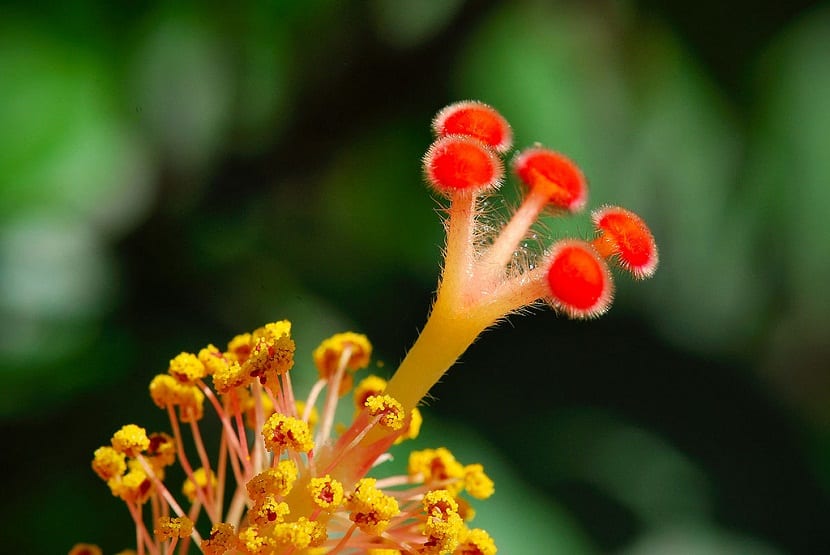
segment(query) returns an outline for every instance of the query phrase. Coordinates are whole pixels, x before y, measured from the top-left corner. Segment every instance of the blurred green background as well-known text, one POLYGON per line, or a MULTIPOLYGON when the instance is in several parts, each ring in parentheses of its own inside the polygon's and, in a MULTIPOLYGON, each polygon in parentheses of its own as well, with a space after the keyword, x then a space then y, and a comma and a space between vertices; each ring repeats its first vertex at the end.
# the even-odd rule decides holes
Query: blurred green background
MULTIPOLYGON (((830 161, 830 4, 813 2, 617 1, 568 2, 455 0, 285 1, 242 3, 230 10, 221 3, 108 3, 88 1, 37 6, 4 3, 0 17, 0 420, 3 438, 2 552, 64 554, 75 541, 98 542, 110 554, 134 542, 128 513, 89 469, 92 451, 126 421, 164 430, 164 415, 152 405, 145 387, 173 356, 280 318, 292 318, 298 347, 297 376, 312 374, 310 352, 322 338, 347 329, 367 333, 389 373, 423 325, 435 285, 443 236, 436 203, 421 182, 420 158, 430 142, 429 119, 454 99, 475 98, 495 105, 513 125, 518 148, 539 141, 578 160, 592 184, 590 207, 616 202, 639 212, 652 225, 661 249, 661 268, 649 283, 619 279, 615 308, 598 322, 571 322, 548 311, 490 330, 436 388, 419 445, 447 445, 465 462, 481 461, 497 480, 497 494, 479 508, 477 525, 488 528, 504 553, 735 554, 830 553, 830 161)), ((550 223, 553 236, 589 233, 588 217, 550 223)))

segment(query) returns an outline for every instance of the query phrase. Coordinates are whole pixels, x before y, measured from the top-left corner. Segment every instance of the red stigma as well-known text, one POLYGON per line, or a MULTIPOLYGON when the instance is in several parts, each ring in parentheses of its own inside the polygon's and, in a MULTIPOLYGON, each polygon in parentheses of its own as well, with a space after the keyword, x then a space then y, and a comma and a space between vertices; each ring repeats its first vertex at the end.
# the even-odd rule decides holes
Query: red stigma
POLYGON ((640 279, 650 277, 656 270, 658 259, 658 255, 656 243, 652 234, 645 222, 637 215, 623 208, 610 206, 595 211, 592 215, 593 222, 600 235, 594 243, 602 255, 607 257, 614 256, 622 268, 632 273, 634 277, 640 279))
POLYGON ((587 185, 583 174, 576 164, 563 155, 551 150, 540 147, 536 147, 525 150, 515 157, 513 164, 516 174, 531 189, 540 188, 549 198, 550 203, 560 208, 573 212, 577 212, 583 208, 587 200, 587 185))
POLYGON ((454 135, 437 139, 425 155, 424 166, 427 179, 436 190, 445 194, 465 190, 476 191, 496 187, 503 177, 503 168, 500 161, 494 153, 477 140, 464 136, 454 135))
POLYGON ((480 102, 472 101, 462 101, 447 106, 438 113, 433 122, 433 129, 437 136, 441 137, 449 135, 463 135, 475 138, 502 154, 512 147, 512 131, 507 121, 493 108, 480 102))
POLYGON ((588 244, 579 240, 563 240, 554 245, 550 258, 550 264, 547 275, 547 281, 554 306, 574 318, 586 318, 598 316, 606 311, 610 304, 613 286, 607 266, 593 248, 588 244))

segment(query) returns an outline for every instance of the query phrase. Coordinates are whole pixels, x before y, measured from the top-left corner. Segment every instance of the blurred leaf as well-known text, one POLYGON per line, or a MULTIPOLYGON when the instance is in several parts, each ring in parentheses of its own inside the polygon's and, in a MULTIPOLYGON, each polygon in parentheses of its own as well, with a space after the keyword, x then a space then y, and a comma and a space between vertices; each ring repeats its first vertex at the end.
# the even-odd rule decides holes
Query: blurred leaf
POLYGON ((76 542, 85 542, 111 546, 110 552, 128 547, 135 540, 129 516, 112 509, 115 501, 100 481, 94 482, 97 478, 91 472, 83 473, 83 466, 73 466, 73 472, 62 474, 46 473, 32 484, 26 495, 15 500, 15 513, 4 515, 4 520, 14 526, 15 533, 4 547, 10 553, 67 553, 76 542), (52 522, 52 531, 48 534, 41 533, 37 518, 32 518, 34 514, 52 522), (79 530, 94 531, 94 536, 79 537, 79 530), (77 513, 73 518, 66 518, 67 510, 77 513), (90 496, 90 490, 93 486, 100 492, 90 496), (52 503, 42 503, 47 498, 60 501, 52 503), (69 508, 66 502, 73 503, 69 508))
POLYGON ((752 537, 721 531, 714 527, 700 526, 680 526, 660 530, 647 535, 635 542, 633 546, 622 551, 620 555, 663 555, 667 554, 690 555, 775 555, 781 552, 760 540, 752 537))
POLYGON ((0 228, 0 308, 24 316, 28 315, 50 319, 70 319, 98 314, 106 304, 111 268, 105 263, 100 241, 90 230, 70 220, 44 217, 20 219, 0 228))
POLYGON ((77 396, 88 390, 110 387, 128 373, 137 358, 138 351, 135 347, 134 338, 121 329, 103 326, 97 320, 70 320, 66 321, 47 321, 21 322, 29 337, 36 338, 39 351, 26 353, 26 358, 9 356, 0 352, 0 375, 4 382, 4 394, 0 399, 0 420, 22 418, 47 417, 77 396))
POLYGON ((734 204, 733 183, 738 171, 741 137, 711 86, 678 43, 665 32, 653 32, 639 42, 643 63, 635 81, 637 95, 634 136, 629 140, 629 150, 620 165, 620 188, 629 205, 642 213, 652 227, 661 249, 661 268, 642 294, 648 299, 653 317, 674 340, 696 348, 728 350, 746 346, 756 327, 765 303, 763 281, 752 265, 752 215, 734 204))
POLYGON ((241 131, 239 139, 241 144, 232 145, 238 149, 241 145, 254 152, 262 152, 275 138, 278 130, 292 112, 288 107, 295 86, 290 67, 296 45, 290 41, 290 29, 284 19, 270 12, 278 8, 277 4, 253 3, 248 6, 241 36, 238 69, 239 75, 236 102, 237 115, 235 124, 241 131))
POLYGON ((828 221, 830 210, 830 156, 826 153, 830 142, 830 66, 827 62, 827 54, 830 49, 830 11, 826 8, 804 18, 774 44, 758 70, 765 88, 759 146, 752 158, 751 180, 744 199, 759 213, 764 224, 759 231, 769 247, 764 251, 784 278, 785 301, 799 318, 812 325, 826 327, 830 316, 830 236, 828 221))
POLYGON ((230 126, 230 109, 233 87, 229 56, 216 32, 193 13, 181 8, 170 8, 160 12, 145 22, 146 29, 136 50, 134 61, 134 88, 131 96, 140 121, 168 160, 185 175, 202 172, 209 166, 214 156, 221 148, 230 126))
POLYGON ((99 332, 97 321, 111 302, 113 290, 113 270, 99 239, 87 228, 67 218, 21 218, 0 228, 0 364, 7 393, 0 404, 0 414, 10 414, 82 385, 92 383, 97 377, 91 361, 69 371, 55 368, 75 357, 93 342, 99 332))
POLYGON ((420 159, 427 146, 417 141, 420 134, 411 129, 407 122, 387 122, 383 127, 353 141, 338 154, 321 189, 319 209, 322 220, 319 235, 326 238, 321 258, 328 261, 330 267, 337 267, 343 280, 356 279, 359 283, 344 282, 341 286, 366 287, 367 272, 382 276, 390 260, 396 261, 397 269, 411 271, 418 275, 428 275, 432 280, 438 263, 439 249, 443 244, 439 219, 435 213, 435 202, 422 181, 420 159), (409 240, 413 233, 421 234, 417 241, 409 240))
MULTIPOLYGON (((563 482, 576 481, 592 485, 634 513, 638 521, 649 527, 665 526, 682 522, 707 520, 711 515, 710 487, 702 473, 685 457, 674 448, 648 432, 622 422, 617 418, 594 409, 576 409, 571 411, 549 412, 540 418, 539 427, 546 430, 548 440, 544 446, 537 446, 533 455, 529 452, 519 453, 530 461, 528 470, 545 478, 548 486, 563 482)), ((520 445, 530 447, 533 443, 532 436, 518 440, 520 445)))
MULTIPOLYGON (((7 392, 0 406, 2 416, 19 414, 35 406, 57 406, 56 400, 119 374, 95 356, 106 349, 90 353, 102 333, 100 320, 113 301, 115 273, 108 250, 110 242, 133 227, 145 213, 152 196, 145 148, 117 110, 112 70, 98 53, 46 33, 35 22, 9 19, 0 24, 0 67, 5 74, 0 80, 0 259, 0 361, 7 392)), ((116 358, 109 351, 110 363, 116 358)))
POLYGON ((115 110, 113 99, 115 95, 109 70, 95 54, 31 31, 13 31, 5 26, 0 32, 0 64, 6 76, 0 80, 0 213, 9 218, 36 211, 87 219, 110 232, 123 232, 145 213, 151 194, 146 156, 143 146, 115 110))
POLYGON ((423 42, 443 30, 457 13, 463 4, 465 0, 445 0, 438 2, 425 2, 418 0, 373 0, 370 5, 378 32, 386 43, 398 47, 411 47, 423 42))
POLYGON ((741 200, 757 215, 756 232, 759 236, 758 267, 771 283, 770 308, 776 319, 762 351, 765 357, 763 371, 801 407, 826 425, 830 411, 830 344, 827 331, 830 324, 830 235, 827 228, 830 211, 830 158, 827 153, 830 136, 830 67, 827 62, 827 53, 830 48, 830 10, 825 6, 800 19, 774 42, 757 69, 762 87, 757 138, 750 157, 747 181, 741 200))

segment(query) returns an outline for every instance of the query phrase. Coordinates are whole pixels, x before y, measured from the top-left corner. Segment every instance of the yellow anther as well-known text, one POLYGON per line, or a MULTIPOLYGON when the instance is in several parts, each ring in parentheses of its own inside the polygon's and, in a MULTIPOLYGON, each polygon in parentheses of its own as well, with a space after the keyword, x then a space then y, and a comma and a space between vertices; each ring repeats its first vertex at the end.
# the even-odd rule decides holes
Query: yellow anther
POLYGON ((438 517, 446 520, 446 515, 458 512, 458 506, 456 501, 448 491, 444 490, 434 490, 428 492, 424 497, 422 502, 424 509, 428 516, 438 517))
POLYGON ((261 526, 283 522, 285 517, 290 511, 289 506, 284 502, 278 501, 276 497, 272 494, 266 494, 258 499, 251 508, 248 514, 249 521, 254 524, 261 526))
POLYGON ((127 473, 135 470, 139 470, 144 471, 144 468, 138 459, 127 459, 127 473))
POLYGON ((192 385, 198 380, 204 378, 207 374, 207 370, 204 365, 197 356, 191 353, 182 352, 170 361, 168 372, 172 376, 178 381, 183 384, 192 385))
POLYGON ((376 536, 382 534, 390 524, 390 520, 399 514, 399 506, 396 499, 385 494, 375 487, 376 480, 372 478, 366 478, 359 480, 353 493, 348 496, 344 507, 350 512, 349 518, 357 525, 360 530, 367 534, 376 536))
POLYGON ((194 385, 180 382, 170 374, 159 374, 151 382, 149 388, 151 397, 156 405, 163 409, 172 406, 178 406, 180 419, 184 422, 197 421, 203 417, 203 407, 204 395, 200 389, 194 385))
POLYGON ((402 428, 404 421, 404 413, 402 405, 389 395, 374 395, 367 398, 365 405, 371 417, 380 417, 379 424, 385 428, 392 430, 398 430, 402 428))
POLYGON ((154 403, 160 408, 166 408, 171 405, 175 405, 180 397, 180 390, 183 386, 177 382, 176 379, 168 374, 158 374, 151 382, 149 386, 150 395, 154 403))
POLYGON ((460 517, 466 522, 472 521, 476 517, 476 512, 470 503, 463 498, 457 496, 456 501, 458 505, 458 512, 460 517))
POLYGON ((176 446, 173 437, 165 433, 153 433, 149 435, 150 444, 147 451, 146 457, 149 463, 153 466, 154 470, 158 470, 166 466, 172 465, 176 459, 176 446))
POLYGON ((111 479, 108 483, 113 494, 114 495, 129 503, 136 503, 140 504, 146 502, 152 492, 152 482, 143 470, 139 468, 131 468, 123 477, 111 479))
POLYGON ((246 375, 259 380, 263 384, 276 384, 277 377, 291 369, 294 363, 295 344, 288 334, 290 330, 290 324, 286 326, 275 324, 266 325, 261 333, 255 332, 254 336, 255 342, 248 358, 241 366, 246 375))
POLYGON ((437 449, 428 449, 420 451, 413 451, 410 455, 408 467, 408 472, 411 477, 416 478, 420 476, 424 483, 430 484, 441 482, 445 488, 454 494, 459 492, 463 487, 464 467, 459 463, 448 449, 442 447, 437 449))
POLYGON ((370 375, 359 382, 354 391, 353 395, 356 408, 361 409, 363 408, 367 399, 371 396, 384 394, 382 393, 386 390, 387 381, 375 375, 370 375))
POLYGON ((424 528, 424 535, 428 538, 425 542, 423 552, 437 555, 442 553, 454 551, 459 542, 459 536, 464 531, 463 521, 458 514, 458 505, 449 492, 445 490, 429 491, 424 497, 423 505, 427 518, 424 528))
POLYGON ((366 555, 401 555, 401 551, 396 549, 378 548, 371 548, 367 550, 366 555))
POLYGON ((117 451, 130 457, 134 457, 145 450, 149 447, 150 442, 145 429, 133 424, 129 424, 124 426, 115 433, 111 440, 112 447, 117 451))
POLYGON ((322 342, 314 351, 313 358, 321 379, 328 379, 335 373, 341 361, 343 354, 346 349, 350 351, 346 364, 346 370, 354 371, 367 366, 371 358, 372 346, 368 339, 365 335, 349 332, 336 334, 322 342))
POLYGON ((460 555, 495 555, 497 551, 496 545, 490 536, 484 529, 474 529, 461 531, 460 542, 454 553, 460 555))
POLYGON ((218 348, 211 344, 208 345, 208 346, 200 350, 198 354, 198 359, 203 365, 208 375, 214 375, 217 371, 221 371, 226 368, 230 362, 218 348))
POLYGON ((290 338, 291 332, 291 322, 287 320, 282 320, 275 322, 266 324, 261 327, 256 329, 252 334, 252 344, 254 344, 258 341, 263 339, 270 340, 275 340, 285 336, 290 338))
MULTIPOLYGON (((310 523, 306 527, 309 535, 311 539, 309 545, 311 548, 320 546, 326 542, 328 538, 328 534, 327 527, 322 523, 318 521, 307 521, 310 523)), ((297 521, 301 523, 306 520, 303 516, 297 521)))
POLYGON ((201 420, 204 414, 203 410, 204 394, 195 386, 185 386, 179 407, 179 419, 183 422, 195 422, 201 420))
POLYGON ((169 539, 178 538, 185 538, 191 535, 193 528, 193 523, 187 516, 177 517, 168 517, 162 516, 157 519, 154 531, 155 536, 161 541, 165 541, 169 539))
POLYGON ((422 414, 418 408, 413 408, 410 412, 410 418, 405 432, 404 432, 396 439, 394 444, 398 444, 408 439, 414 439, 418 437, 423 420, 422 414))
POLYGON ((270 534, 263 534, 257 525, 251 525, 241 530, 238 537, 239 543, 239 548, 247 555, 271 555, 276 552, 277 544, 272 538, 270 534))
POLYGON ((268 419, 263 427, 262 432, 266 448, 272 452, 278 452, 283 449, 289 449, 298 452, 310 452, 314 446, 308 424, 299 419, 279 413, 275 413, 268 419))
POLYGON ((204 468, 200 467, 193 472, 193 479, 189 478, 185 480, 182 488, 182 492, 188 499, 191 503, 197 498, 197 486, 201 491, 208 488, 212 489, 215 488, 217 484, 217 480, 212 471, 208 474, 204 468))
POLYGON ((255 501, 267 494, 272 494, 280 496, 285 496, 290 492, 298 476, 298 470, 296 464, 290 460, 283 460, 278 463, 277 467, 268 469, 256 475, 247 482, 246 488, 251 499, 255 501))
POLYGON ((214 524, 208 537, 202 540, 200 546, 205 555, 224 555, 227 551, 232 551, 237 547, 238 543, 237 536, 233 525, 227 523, 219 522, 214 524))
POLYGON ((92 464, 93 469, 105 482, 113 478, 122 476, 126 470, 125 455, 112 447, 106 446, 97 449, 94 453, 92 464))
POLYGON ((84 543, 78 543, 73 546, 69 551, 68 555, 102 555, 102 549, 96 545, 84 543))
POLYGON ((233 361, 226 367, 217 369, 213 376, 213 383, 215 388, 218 393, 224 395, 236 388, 240 388, 248 385, 253 381, 252 377, 246 374, 239 362, 233 361))
POLYGON ((424 530, 424 535, 427 539, 424 544, 424 548, 420 553, 437 555, 449 552, 454 552, 459 543, 459 536, 464 527, 462 519, 455 513, 448 515, 447 521, 434 517, 428 517, 424 530))
POLYGON ((236 335, 228 344, 225 356, 229 361, 235 361, 240 364, 244 363, 247 359, 253 346, 252 339, 252 335, 248 333, 236 335))
POLYGON ((464 486, 467 492, 473 497, 477 499, 488 499, 494 492, 494 483, 484 472, 482 464, 471 464, 464 467, 464 486))
POLYGON ((321 477, 313 478, 309 481, 308 488, 312 501, 314 505, 324 510, 331 511, 336 509, 343 501, 344 489, 341 483, 327 475, 321 477))
POLYGON ((278 524, 273 527, 270 533, 270 537, 277 546, 282 547, 291 547, 295 549, 305 549, 311 546, 316 546, 322 544, 327 538, 327 533, 324 525, 318 522, 309 520, 305 517, 301 517, 295 522, 290 522, 278 524))

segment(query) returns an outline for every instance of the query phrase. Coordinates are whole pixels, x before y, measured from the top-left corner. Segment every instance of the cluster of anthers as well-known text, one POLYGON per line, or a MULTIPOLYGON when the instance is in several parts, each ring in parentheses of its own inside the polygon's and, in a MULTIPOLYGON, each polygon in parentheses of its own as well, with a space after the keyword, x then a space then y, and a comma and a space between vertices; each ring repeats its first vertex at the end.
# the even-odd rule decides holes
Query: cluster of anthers
MULTIPOLYGON (((483 198, 501 184, 504 174, 502 157, 512 146, 510 125, 492 107, 476 102, 459 102, 442 110, 432 123, 437 138, 424 157, 425 176, 433 189, 449 199, 444 267, 435 302, 424 329, 389 382, 371 374, 354 385, 354 373, 368 365, 372 347, 364 335, 342 332, 322 342, 312 355, 320 376, 305 398, 297 397, 290 381, 295 349, 289 321, 279 321, 231 339, 224 351, 210 344, 196 353, 181 353, 170 361, 168 372, 154 377, 149 388, 153 402, 168 413, 172 433, 151 433, 132 423, 119 429, 108 444, 95 451, 92 468, 126 505, 135 522, 137 554, 187 553, 192 545, 206 554, 430 554, 491 555, 497 550, 488 532, 467 525, 475 514, 468 499, 487 499, 495 488, 480 464, 462 464, 444 447, 411 452, 406 474, 378 479, 367 477, 372 468, 390 459, 390 446, 417 435, 422 421, 416 405, 481 332, 505 316, 543 300, 571 318, 600 316, 610 305, 613 286, 606 259, 640 279, 652 275, 658 260, 653 236, 640 218, 625 209, 607 206, 592 213, 597 235, 591 240, 563 239, 536 255, 516 256, 543 209, 563 214, 583 209, 588 195, 585 180, 578 168, 563 155, 536 145, 514 155, 512 165, 528 194, 496 234, 482 212, 483 198), (204 402, 222 425, 217 457, 210 459, 199 425, 205 415, 204 402), (336 405, 352 391, 356 413, 350 426, 335 426, 336 405), (178 461, 186 477, 178 498, 165 479, 165 469, 178 461), (182 427, 190 429, 187 448, 182 427)), ((70 555, 101 554, 95 545, 77 544, 70 555)))

